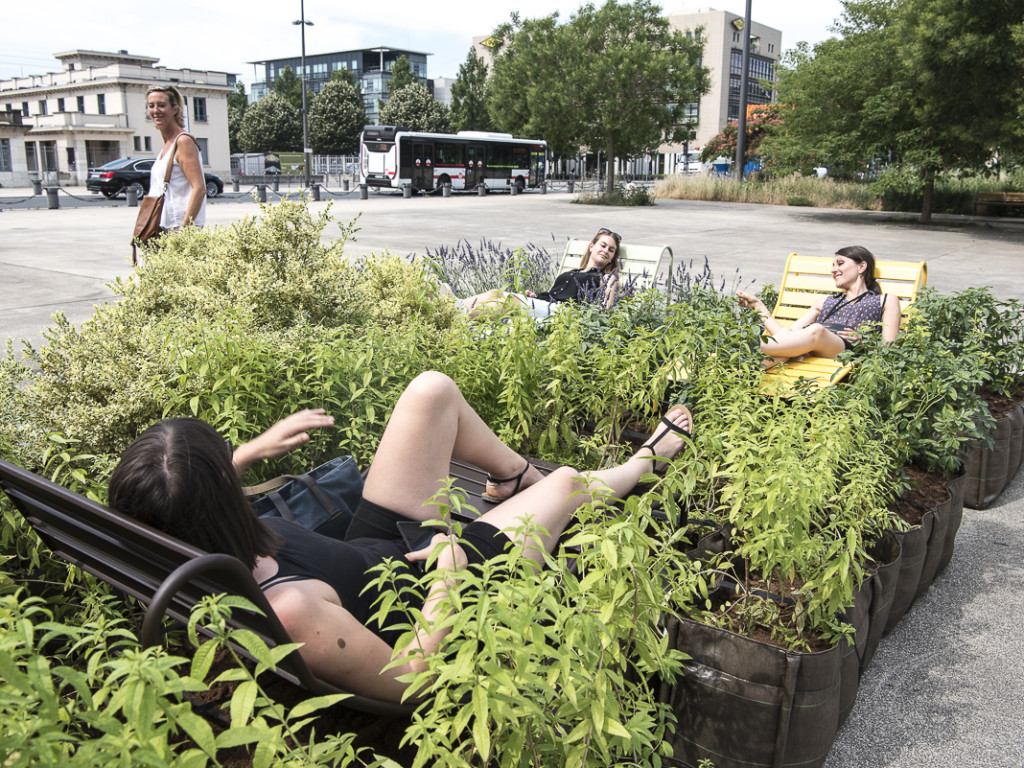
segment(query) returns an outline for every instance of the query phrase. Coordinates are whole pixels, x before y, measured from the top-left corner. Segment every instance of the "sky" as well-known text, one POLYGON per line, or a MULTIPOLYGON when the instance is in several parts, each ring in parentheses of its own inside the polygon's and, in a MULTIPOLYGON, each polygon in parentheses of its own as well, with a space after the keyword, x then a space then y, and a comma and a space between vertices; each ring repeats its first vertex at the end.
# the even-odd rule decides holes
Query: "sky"
MULTIPOLYGON (((98 4, 82 0, 43 0, 39 9, 31 2, 6 2, 0 38, 0 80, 61 69, 53 54, 78 49, 109 51, 127 50, 130 54, 158 57, 162 66, 227 72, 238 75, 248 88, 254 77, 254 67, 247 62, 300 55, 302 34, 292 23, 303 15, 315 25, 306 27, 306 55, 371 47, 386 46, 428 53, 428 76, 455 77, 476 35, 487 35, 516 9, 525 18, 541 17, 557 10, 566 21, 582 3, 559 0, 442 0, 393 0, 389 2, 340 2, 336 0, 261 0, 211 3, 207 0, 177 0, 173 3, 148 3, 137 0, 106 0, 98 4)), ((831 36, 829 29, 842 12, 841 0, 752 0, 752 20, 782 31, 783 50, 801 41, 813 44, 831 36)), ((678 2, 662 5, 669 15, 678 10, 708 7, 744 15, 745 0, 721 0, 706 4, 678 2)))

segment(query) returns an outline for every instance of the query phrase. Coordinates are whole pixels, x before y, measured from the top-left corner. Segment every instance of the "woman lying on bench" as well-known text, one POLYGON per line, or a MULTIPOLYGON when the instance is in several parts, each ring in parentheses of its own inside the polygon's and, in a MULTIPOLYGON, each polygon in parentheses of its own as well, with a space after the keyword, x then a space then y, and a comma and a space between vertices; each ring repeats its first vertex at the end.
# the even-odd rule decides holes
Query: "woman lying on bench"
POLYGON ((557 276, 553 285, 547 292, 536 294, 531 291, 523 293, 507 293, 499 289, 494 289, 462 300, 462 305, 471 317, 502 315, 517 308, 524 308, 536 319, 547 318, 563 301, 602 299, 605 307, 610 307, 614 304, 617 290, 619 265, 618 250, 621 238, 618 234, 602 227, 587 246, 578 269, 569 270, 557 276))
POLYGON ((883 293, 875 277, 875 260, 870 251, 860 246, 850 246, 838 250, 833 261, 832 274, 838 293, 816 299, 806 313, 787 327, 781 325, 757 297, 742 291, 737 292, 741 306, 756 309, 770 337, 761 343, 761 350, 766 356, 762 363, 767 369, 792 358, 807 354, 833 358, 845 350, 852 349, 861 336, 856 330, 864 324, 881 324, 882 338, 887 341, 895 340, 900 326, 901 312, 899 299, 883 293))
MULTIPOLYGON (((299 652, 314 674, 348 691, 383 700, 398 701, 408 686, 395 678, 424 668, 423 657, 437 650, 447 631, 435 628, 448 590, 457 585, 456 571, 503 553, 513 539, 524 546, 527 557, 542 563, 542 549, 551 552, 574 511, 598 492, 623 497, 654 464, 653 456, 674 458, 693 426, 688 409, 678 405, 668 411, 653 439, 622 465, 584 474, 564 466, 544 477, 530 465, 509 480, 488 479, 488 492, 507 500, 462 529, 461 543, 429 526, 417 530, 413 552, 390 530, 385 538, 360 538, 343 542, 318 535, 285 520, 256 518, 242 492, 239 474, 253 461, 279 456, 309 440, 308 431, 335 423, 321 410, 306 410, 287 417, 232 454, 221 437, 205 421, 183 418, 160 422, 146 431, 128 448, 110 479, 109 506, 204 550, 232 555, 249 566, 291 639, 303 644, 299 652), (418 605, 428 622, 418 627, 416 641, 401 652, 402 665, 383 671, 394 655, 405 614, 392 614, 382 626, 366 624, 379 597, 369 570, 388 558, 407 573, 437 551, 434 567, 450 575, 434 584, 418 605)), ((453 380, 433 371, 417 377, 402 394, 387 425, 364 488, 365 500, 401 520, 436 520, 436 507, 425 504, 440 489, 452 458, 470 460, 500 477, 518 472, 524 460, 502 443, 466 402, 453 380)))

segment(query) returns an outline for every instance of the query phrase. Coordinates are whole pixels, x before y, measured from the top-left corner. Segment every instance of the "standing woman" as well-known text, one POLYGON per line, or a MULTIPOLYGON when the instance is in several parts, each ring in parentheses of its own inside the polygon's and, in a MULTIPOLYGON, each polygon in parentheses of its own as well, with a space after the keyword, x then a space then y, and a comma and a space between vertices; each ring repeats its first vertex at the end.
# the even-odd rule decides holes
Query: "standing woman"
POLYGON ((757 309, 770 337, 761 343, 761 350, 766 356, 763 363, 767 369, 794 357, 811 353, 824 357, 834 358, 844 350, 853 349, 860 336, 857 328, 866 324, 880 325, 882 337, 886 342, 895 340, 899 331, 901 312, 899 299, 883 293, 875 275, 875 258, 869 250, 861 246, 850 246, 839 249, 835 254, 831 272, 838 293, 818 298, 806 313, 787 327, 782 326, 771 314, 759 298, 743 291, 737 291, 740 306, 757 309))
POLYGON ((204 226, 206 193, 205 182, 198 145, 193 137, 184 131, 184 102, 180 93, 173 85, 151 87, 146 94, 146 104, 147 114, 163 140, 163 146, 151 170, 149 195, 158 195, 163 185, 173 148, 173 164, 162 210, 161 226, 168 230, 176 230, 186 225, 204 226))

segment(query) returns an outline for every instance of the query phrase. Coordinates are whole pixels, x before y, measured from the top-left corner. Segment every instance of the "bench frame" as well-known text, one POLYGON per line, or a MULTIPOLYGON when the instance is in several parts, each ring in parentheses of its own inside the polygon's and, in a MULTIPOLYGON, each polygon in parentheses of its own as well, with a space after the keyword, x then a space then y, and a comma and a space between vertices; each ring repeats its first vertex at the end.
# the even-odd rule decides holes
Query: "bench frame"
MULTIPOLYGON (((618 247, 620 284, 625 285, 632 280, 637 290, 662 287, 668 292, 671 288, 673 267, 673 251, 668 245, 630 245, 621 242, 618 247)), ((589 240, 572 239, 567 242, 560 265, 559 274, 578 268, 583 255, 590 244, 589 240)))
MULTIPOLYGON (((836 290, 831 274, 832 257, 806 257, 793 252, 788 258, 778 300, 771 314, 784 326, 790 325, 805 313, 820 296, 834 294, 836 290)), ((852 363, 842 364, 833 359, 808 355, 799 360, 776 365, 766 372, 765 389, 794 385, 798 380, 811 380, 819 387, 829 386, 842 380, 852 370, 852 363)), ((909 307, 915 301, 919 291, 927 282, 927 262, 913 262, 878 260, 876 264, 875 276, 886 294, 900 299, 902 322, 905 323, 909 307)))
POLYGON ((979 206, 991 206, 1013 208, 1020 208, 1024 209, 1024 192, 1006 191, 977 191, 974 206, 974 215, 978 215, 979 206))

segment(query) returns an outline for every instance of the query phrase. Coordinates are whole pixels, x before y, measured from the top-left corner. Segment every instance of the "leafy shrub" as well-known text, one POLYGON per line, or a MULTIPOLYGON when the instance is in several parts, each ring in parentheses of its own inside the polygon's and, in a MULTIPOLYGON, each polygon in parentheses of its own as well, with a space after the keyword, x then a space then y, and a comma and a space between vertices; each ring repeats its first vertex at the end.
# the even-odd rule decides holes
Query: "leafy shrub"
POLYGON ((786 204, 790 206, 805 207, 812 207, 814 203, 805 197, 795 196, 786 199, 786 204))
POLYGON ((645 185, 628 183, 617 185, 612 189, 605 191, 600 190, 593 192, 583 191, 571 202, 581 204, 621 206, 650 206, 654 205, 655 196, 650 188, 645 185))

